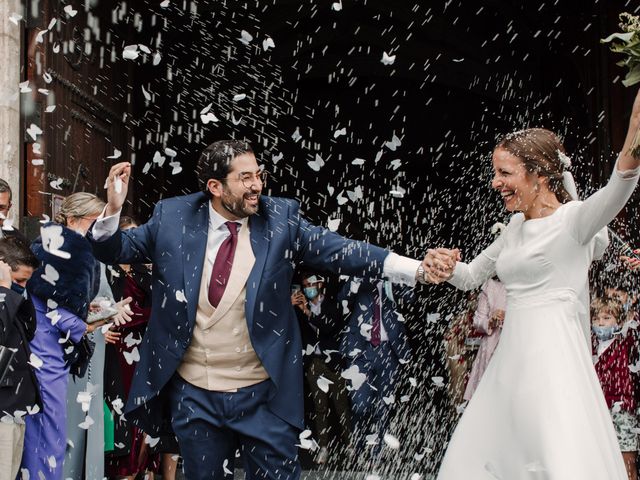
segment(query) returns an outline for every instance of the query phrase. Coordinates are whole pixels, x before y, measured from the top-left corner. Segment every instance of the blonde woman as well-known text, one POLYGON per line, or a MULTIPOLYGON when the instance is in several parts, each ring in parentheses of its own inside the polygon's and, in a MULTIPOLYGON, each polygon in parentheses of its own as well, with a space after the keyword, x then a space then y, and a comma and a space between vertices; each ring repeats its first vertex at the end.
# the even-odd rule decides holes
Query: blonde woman
POLYGON ((67 385, 70 366, 65 360, 64 342, 70 340, 77 345, 87 332, 94 329, 96 324, 88 326, 85 322, 91 300, 95 295, 99 282, 99 268, 85 235, 92 223, 102 211, 104 203, 92 194, 81 192, 70 195, 65 199, 55 220, 42 226, 40 237, 34 241, 31 248, 41 264, 27 284, 27 290, 36 310, 37 328, 35 336, 30 344, 32 355, 31 362, 35 369, 41 388, 43 408, 38 414, 26 417, 25 447, 21 467, 29 471, 29 478, 61 479, 63 474, 63 463, 67 440, 66 423, 66 409, 67 385))

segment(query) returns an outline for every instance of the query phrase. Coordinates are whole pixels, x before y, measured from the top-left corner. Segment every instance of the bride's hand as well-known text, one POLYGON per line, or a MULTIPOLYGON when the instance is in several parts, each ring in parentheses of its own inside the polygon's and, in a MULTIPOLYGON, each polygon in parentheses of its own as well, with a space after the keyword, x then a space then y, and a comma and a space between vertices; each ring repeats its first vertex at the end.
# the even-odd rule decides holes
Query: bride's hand
POLYGON ((456 264, 461 258, 459 249, 454 249, 438 248, 436 249, 429 249, 422 263, 424 270, 425 270, 426 280, 430 283, 438 284, 448 280, 452 275, 455 268, 456 264))

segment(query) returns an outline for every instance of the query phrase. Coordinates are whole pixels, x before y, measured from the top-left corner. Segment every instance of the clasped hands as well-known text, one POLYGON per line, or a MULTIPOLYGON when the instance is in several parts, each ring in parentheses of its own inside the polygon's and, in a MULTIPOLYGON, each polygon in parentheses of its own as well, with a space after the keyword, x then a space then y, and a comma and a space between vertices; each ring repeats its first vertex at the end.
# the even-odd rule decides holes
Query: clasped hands
POLYGON ((422 268, 424 269, 423 282, 437 284, 447 281, 453 274, 456 264, 461 258, 460 249, 435 248, 427 250, 427 253, 422 262, 422 268))

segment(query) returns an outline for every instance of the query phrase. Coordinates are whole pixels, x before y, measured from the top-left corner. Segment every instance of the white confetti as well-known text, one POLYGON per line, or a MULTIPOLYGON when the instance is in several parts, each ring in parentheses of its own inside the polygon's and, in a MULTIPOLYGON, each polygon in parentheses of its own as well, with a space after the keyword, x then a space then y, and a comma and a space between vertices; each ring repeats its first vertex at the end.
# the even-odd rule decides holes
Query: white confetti
POLYGON ((410 385, 413 387, 417 387, 417 382, 415 378, 414 377, 410 377, 409 380, 410 385))
POLYGON ((318 377, 317 382, 316 382, 318 386, 324 393, 328 393, 329 389, 329 386, 334 383, 330 380, 321 375, 321 376, 318 377))
POLYGON ((314 160, 308 162, 308 166, 313 170, 317 172, 325 165, 325 162, 319 154, 316 154, 314 160))
POLYGON ((341 128, 343 129, 336 130, 334 133, 334 139, 347 134, 346 128, 341 128))
POLYGON ((122 415, 124 406, 125 406, 123 401, 120 397, 116 397, 111 403, 113 409, 118 415, 122 415))
POLYGON ((184 294, 183 290, 177 290, 175 294, 176 300, 180 302, 187 303, 187 300, 184 294))
POLYGON ((383 52, 383 55, 381 61, 384 65, 391 65, 395 62, 396 56, 397 55, 388 55, 387 52, 383 52))
POLYGON ((9 20, 16 25, 18 25, 21 20, 23 19, 22 15, 19 14, 14 12, 9 16, 9 20))
POLYGON ((142 338, 140 338, 134 337, 134 334, 135 333, 131 332, 125 337, 124 341, 128 349, 134 346, 142 343, 142 338))
POLYGON ((56 283, 59 278, 59 274, 55 268, 49 264, 45 264, 45 271, 41 276, 42 279, 55 286, 56 283))
POLYGON ((35 141, 37 140, 37 136, 42 134, 44 132, 38 126, 32 123, 28 128, 27 131, 28 135, 35 141))
POLYGON ((397 147, 401 146, 401 140, 396 136, 398 135, 393 134, 392 139, 391 141, 385 142, 384 146, 389 149, 389 150, 394 151, 398 148, 397 147))
POLYGON ((40 408, 39 405, 36 404, 32 406, 27 406, 27 413, 30 415, 34 415, 40 412, 40 408))
POLYGON ((160 53, 159 52, 155 52, 153 56, 153 58, 152 62, 153 66, 157 66, 161 61, 162 57, 160 53))
POLYGON ((207 124, 211 122, 218 122, 219 120, 215 115, 215 114, 211 112, 200 116, 201 118, 202 123, 206 125, 207 124))
POLYGON ((30 354, 30 359, 28 363, 36 369, 40 369, 42 367, 43 363, 43 362, 38 356, 33 353, 30 354))
POLYGON ((140 356, 139 351, 137 347, 135 347, 130 351, 132 352, 124 351, 123 350, 123 355, 128 365, 131 365, 140 361, 140 356))
POLYGON ((50 105, 46 107, 45 112, 47 113, 51 113, 56 110, 56 105, 50 105))
POLYGON ((438 387, 443 387, 444 385, 444 378, 439 376, 435 376, 431 378, 431 379, 434 385, 438 387))
POLYGON ((334 2, 331 7, 332 10, 337 11, 341 11, 343 7, 341 1, 337 1, 339 2, 334 2))
POLYGON ((337 218, 335 219, 329 219, 328 222, 328 228, 329 230, 334 232, 337 231, 341 221, 341 219, 337 218))
POLYGON ((164 149, 164 153, 168 156, 173 158, 177 156, 178 152, 175 150, 169 147, 167 147, 164 149))
POLYGON ((398 439, 394 436, 390 434, 385 433, 383 437, 384 442, 392 449, 397 451, 400 447, 400 443, 398 439))
POLYGON ((278 163, 283 157, 284 156, 281 152, 276 155, 272 155, 272 161, 274 164, 274 165, 278 163))
POLYGON ((234 102, 238 102, 243 100, 246 98, 246 94, 236 94, 235 96, 234 94, 233 100, 234 102))
POLYGON ((170 3, 170 0, 164 0, 160 3, 160 7, 162 8, 166 8, 169 7, 170 3))
POLYGON ((352 161, 353 166, 354 165, 363 165, 365 162, 365 160, 361 158, 357 158, 352 161))
POLYGON ((150 101, 151 99, 151 94, 145 90, 144 86, 141 86, 141 89, 144 96, 147 101, 150 101))
POLYGON ((32 90, 29 85, 29 80, 24 81, 19 84, 20 89, 20 93, 27 93, 32 92, 32 90))
POLYGON ((166 159, 166 157, 162 156, 159 151, 156 151, 152 160, 155 163, 160 167, 162 167, 166 159))
POLYGON ((114 153, 110 156, 106 157, 109 159, 117 159, 121 157, 122 156, 122 152, 116 148, 114 148, 114 153))
POLYGON ((124 59, 130 60, 134 60, 138 58, 139 54, 138 47, 138 45, 129 45, 124 47, 122 55, 124 59))
POLYGON ((269 37, 264 40, 263 39, 262 46, 264 51, 266 51, 270 48, 275 48, 275 44, 272 38, 270 37, 269 37))
POLYGON ((63 229, 61 225, 50 225, 46 227, 41 227, 40 232, 43 248, 47 252, 64 259, 69 259, 72 255, 68 252, 59 249, 64 245, 64 238, 62 234, 63 229))
POLYGON ((183 170, 180 162, 171 162, 168 164, 172 167, 172 171, 171 174, 174 175, 179 174, 183 170))
POLYGON ((243 44, 248 45, 253 40, 253 36, 248 32, 244 30, 242 30, 241 33, 240 40, 243 44))
POLYGON ((299 130, 299 127, 297 127, 294 133, 293 133, 291 137, 293 140, 293 141, 297 143, 302 137, 299 130))
POLYGON ((79 424, 78 425, 79 428, 87 430, 96 422, 88 415, 85 417, 85 420, 79 424))
POLYGON ((311 438, 311 430, 306 429, 299 434, 299 442, 298 446, 303 449, 308 450, 315 450, 318 446, 316 442, 311 438))
POLYGON ((229 462, 226 458, 223 462, 223 470, 225 475, 233 475, 233 473, 228 467, 229 462))
POLYGON ((358 365, 353 365, 341 373, 341 377, 351 381, 352 383, 352 389, 357 390, 363 385, 366 380, 366 376, 364 373, 360 373, 358 365))
POLYGON ((64 11, 69 17, 73 17, 77 14, 77 10, 76 10, 71 6, 73 5, 68 5, 64 7, 64 11))
POLYGON ((367 445, 374 446, 372 445, 377 445, 379 442, 378 434, 376 433, 372 433, 374 434, 369 434, 365 436, 366 444, 367 445))
POLYGON ((55 456, 52 455, 52 456, 47 457, 47 462, 49 466, 51 469, 55 469, 57 465, 57 462, 55 456))
POLYGON ((80 404, 81 406, 82 411, 86 413, 87 412, 89 411, 92 398, 92 396, 91 392, 87 391, 81 391, 77 393, 76 402, 80 404))
POLYGON ((148 434, 145 438, 145 443, 149 445, 151 448, 155 447, 158 443, 160 439, 160 437, 152 437, 149 435, 148 434))

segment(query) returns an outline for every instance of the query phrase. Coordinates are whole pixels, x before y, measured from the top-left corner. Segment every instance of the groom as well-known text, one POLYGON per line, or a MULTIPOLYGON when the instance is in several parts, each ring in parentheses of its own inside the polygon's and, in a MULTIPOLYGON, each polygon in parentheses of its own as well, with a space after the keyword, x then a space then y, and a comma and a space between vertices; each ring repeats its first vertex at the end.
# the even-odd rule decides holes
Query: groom
POLYGON ((174 431, 179 441, 186 477, 192 480, 231 477, 236 447, 241 448, 247 479, 299 479, 300 467, 297 455, 298 434, 303 428, 303 381, 300 332, 289 297, 292 274, 299 263, 341 274, 375 278, 386 277, 395 282, 409 284, 426 280, 425 270, 433 267, 432 257, 422 263, 362 242, 353 241, 311 224, 301 217, 297 201, 260 195, 267 178, 248 144, 230 139, 212 143, 200 156, 197 171, 204 191, 159 201, 149 222, 128 231, 117 231, 118 219, 127 194, 131 166, 126 161, 113 166, 107 179, 108 201, 104 214, 93 227, 91 240, 97 259, 110 264, 153 263, 153 308, 127 404, 127 419, 151 435, 174 431))

